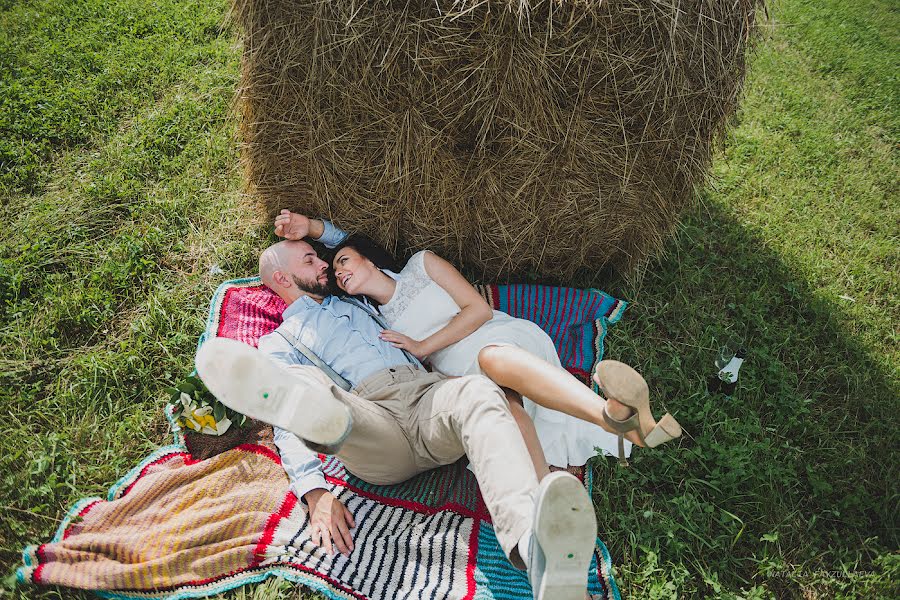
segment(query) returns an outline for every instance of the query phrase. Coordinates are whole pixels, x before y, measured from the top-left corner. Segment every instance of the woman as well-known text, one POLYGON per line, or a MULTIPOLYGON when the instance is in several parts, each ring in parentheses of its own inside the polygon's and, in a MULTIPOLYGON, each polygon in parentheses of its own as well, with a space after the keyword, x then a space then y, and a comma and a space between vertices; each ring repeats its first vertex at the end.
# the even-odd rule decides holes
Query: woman
MULTIPOLYGON (((633 369, 615 361, 602 361, 593 378, 610 399, 607 403, 562 368, 552 339, 534 323, 493 310, 475 289, 451 264, 426 250, 413 255, 395 279, 381 270, 394 268, 388 254, 365 236, 351 235, 334 249, 333 269, 337 286, 348 294, 366 296, 376 305, 392 329, 383 331, 381 338, 407 351, 446 375, 484 374, 500 386, 515 393, 511 398, 522 401, 524 406, 510 403, 540 477, 547 472, 546 462, 559 467, 583 465, 600 448, 612 454, 617 435, 620 461, 625 459, 623 436, 638 444, 653 447, 682 434, 677 421, 668 414, 657 424, 650 415, 647 384, 633 369), (522 412, 532 416, 534 424, 522 412)), ((303 217, 283 211, 276 220, 276 232, 283 235, 292 217, 303 217)))

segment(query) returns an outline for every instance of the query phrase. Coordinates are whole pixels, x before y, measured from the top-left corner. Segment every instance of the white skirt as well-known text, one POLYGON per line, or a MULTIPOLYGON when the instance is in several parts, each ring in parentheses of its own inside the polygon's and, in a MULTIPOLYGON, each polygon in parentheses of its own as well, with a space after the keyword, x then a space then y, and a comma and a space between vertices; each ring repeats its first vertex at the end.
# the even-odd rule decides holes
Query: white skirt
MULTIPOLYGON (((482 374, 477 358, 479 351, 486 346, 499 345, 515 346, 530 352, 554 366, 562 368, 556 349, 550 336, 533 322, 516 318, 499 311, 494 311, 494 317, 469 336, 429 357, 433 367, 444 374, 454 376, 482 374)), ((617 436, 599 426, 566 414, 537 405, 528 398, 523 398, 524 408, 534 422, 538 437, 548 463, 555 467, 581 466, 598 453, 618 457, 617 436)), ((630 457, 631 443, 625 440, 625 455, 630 457)))

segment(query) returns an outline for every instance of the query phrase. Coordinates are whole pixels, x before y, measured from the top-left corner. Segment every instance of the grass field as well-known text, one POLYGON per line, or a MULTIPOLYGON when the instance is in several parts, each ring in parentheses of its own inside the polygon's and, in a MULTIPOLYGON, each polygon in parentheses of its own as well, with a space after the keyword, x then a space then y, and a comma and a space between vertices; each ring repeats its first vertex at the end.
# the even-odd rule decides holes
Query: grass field
MULTIPOLYGON (((610 548, 624 594, 634 598, 897 598, 900 594, 898 539, 898 415, 900 392, 900 203, 898 197, 900 10, 891 0, 781 0, 770 6, 771 21, 753 59, 742 109, 714 165, 713 179, 667 249, 638 282, 602 281, 587 271, 572 285, 597 286, 632 302, 630 309, 608 337, 608 357, 630 362, 645 372, 657 404, 675 413, 689 435, 665 451, 639 452, 628 470, 601 461, 595 498, 602 536, 610 548), (744 340, 749 352, 735 397, 709 396, 704 389, 719 343, 730 335, 744 340)), ((222 279, 253 274, 256 253, 269 239, 268 223, 242 196, 233 99, 240 64, 235 32, 222 27, 228 6, 224 0, 0 1, 0 512, 0 560, 5 578, 0 595, 45 598, 90 597, 70 590, 16 588, 11 577, 24 545, 49 539, 67 508, 82 496, 102 495, 117 478, 170 437, 161 410, 165 383, 188 373, 211 293, 222 279)), ((230 598, 319 598, 280 581, 229 593, 230 598)))

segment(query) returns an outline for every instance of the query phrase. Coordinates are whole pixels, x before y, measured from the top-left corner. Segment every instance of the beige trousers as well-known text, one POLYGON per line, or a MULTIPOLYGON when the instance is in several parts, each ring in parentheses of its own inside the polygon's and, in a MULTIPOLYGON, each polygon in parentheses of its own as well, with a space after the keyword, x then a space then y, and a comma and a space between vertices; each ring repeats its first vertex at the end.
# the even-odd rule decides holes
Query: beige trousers
POLYGON ((515 549, 518 541, 531 527, 538 480, 522 436, 511 414, 504 394, 498 386, 484 376, 476 375, 452 378, 407 366, 400 366, 380 371, 367 378, 349 393, 331 382, 319 369, 309 366, 292 366, 290 370, 292 374, 308 381, 310 385, 326 385, 331 394, 350 409, 353 420, 352 431, 337 454, 348 470, 356 476, 375 485, 398 483, 426 470, 453 463, 464 455, 468 456, 493 522, 497 537, 505 553, 517 567, 525 568, 515 549))

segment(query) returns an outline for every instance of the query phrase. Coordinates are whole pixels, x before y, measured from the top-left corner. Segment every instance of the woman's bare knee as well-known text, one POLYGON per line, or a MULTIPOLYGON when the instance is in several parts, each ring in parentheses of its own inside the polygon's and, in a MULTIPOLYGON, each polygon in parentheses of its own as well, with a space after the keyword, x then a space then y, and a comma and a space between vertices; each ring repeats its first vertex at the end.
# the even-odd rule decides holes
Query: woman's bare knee
POLYGON ((478 356, 478 362, 481 369, 489 378, 502 387, 504 387, 510 380, 511 375, 510 362, 508 359, 508 347, 502 346, 486 346, 479 351, 478 356))
POLYGON ((484 346, 478 353, 477 358, 479 365, 483 371, 487 372, 487 371, 492 369, 495 365, 496 359, 496 351, 495 353, 496 346, 484 346))

